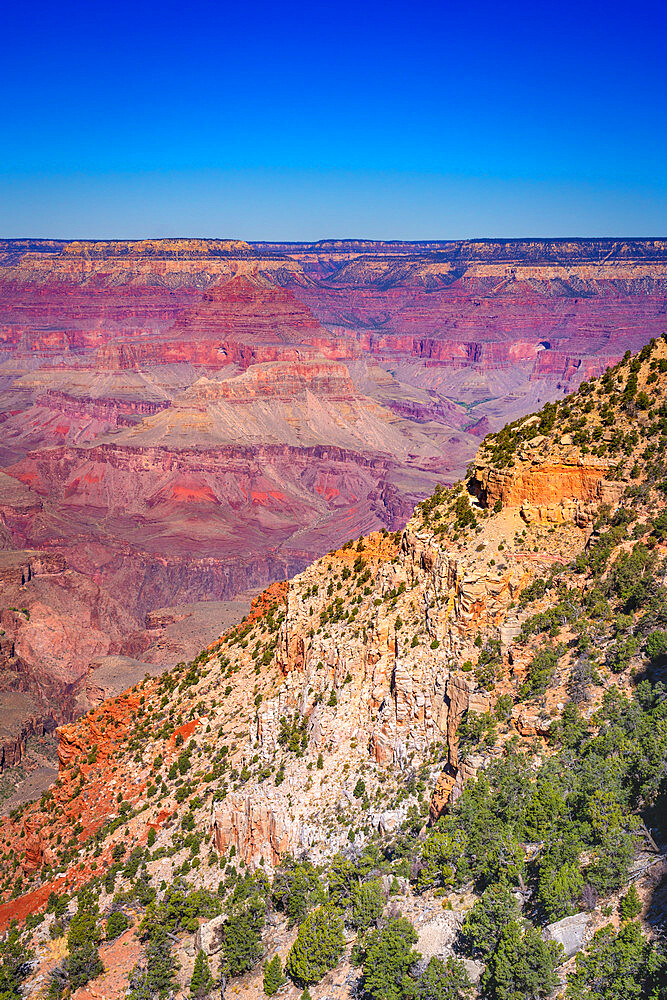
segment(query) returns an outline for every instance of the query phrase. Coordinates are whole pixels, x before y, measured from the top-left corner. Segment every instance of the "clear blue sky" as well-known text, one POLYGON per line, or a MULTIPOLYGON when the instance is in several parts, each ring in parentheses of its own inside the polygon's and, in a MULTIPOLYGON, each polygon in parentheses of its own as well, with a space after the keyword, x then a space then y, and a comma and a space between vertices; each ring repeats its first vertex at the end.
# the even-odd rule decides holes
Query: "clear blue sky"
POLYGON ((667 235, 666 7, 664 3, 508 2, 402 3, 358 0, 333 3, 160 1, 34 2, 6 5, 3 12, 3 108, 0 145, 0 235, 70 237, 229 236, 250 239, 312 239, 343 236, 413 239, 535 235, 667 235))

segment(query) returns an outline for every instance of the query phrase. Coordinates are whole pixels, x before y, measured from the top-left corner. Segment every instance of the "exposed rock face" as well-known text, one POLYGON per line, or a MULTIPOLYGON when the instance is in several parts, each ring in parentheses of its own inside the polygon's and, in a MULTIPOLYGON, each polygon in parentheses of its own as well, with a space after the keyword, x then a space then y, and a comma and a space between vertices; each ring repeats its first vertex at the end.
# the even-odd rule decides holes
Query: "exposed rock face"
POLYGON ((456 647, 456 635, 476 624, 499 623, 509 606, 525 584, 528 575, 521 564, 500 566, 496 569, 487 566, 481 573, 466 560, 441 549, 427 532, 410 530, 410 525, 402 539, 402 549, 410 579, 414 581, 421 572, 427 574, 434 601, 427 612, 432 633, 436 639, 446 638, 452 648, 456 647))
POLYGON ((592 920, 590 914, 582 912, 562 919, 547 926, 545 930, 545 937, 562 945, 566 958, 571 958, 584 946, 589 936, 592 920))
POLYGON ((79 684, 85 679, 91 659, 118 649, 131 619, 121 605, 114 601, 89 578, 69 568, 62 553, 57 551, 15 550, 0 550, 0 629, 0 707, 3 713, 0 728, 0 769, 17 764, 22 758, 28 738, 52 732, 59 723, 72 718, 86 706, 78 701, 79 684))
POLYGON ((435 918, 427 921, 420 926, 416 948, 426 962, 434 956, 444 960, 454 956, 454 945, 463 922, 462 914, 451 911, 440 914, 435 918))
POLYGON ((42 865, 43 850, 43 846, 39 831, 44 818, 38 814, 33 814, 26 822, 24 827, 25 835, 25 858, 23 867, 26 874, 29 874, 37 870, 42 865))
POLYGON ((31 716, 27 717, 25 712, 20 712, 16 720, 10 717, 9 726, 6 722, 2 728, 4 732, 0 746, 0 771, 20 763, 24 755, 28 739, 32 736, 43 736, 55 730, 62 713, 54 707, 53 711, 42 716, 31 716))
POLYGON ((606 462, 602 467, 580 463, 582 464, 541 465, 537 468, 522 470, 515 474, 497 471, 487 467, 476 467, 475 480, 486 505, 491 506, 497 501, 509 506, 555 506, 563 501, 576 499, 586 501, 599 498, 600 492, 599 487, 606 470, 606 462))
POLYGON ((298 843, 289 814, 286 802, 272 802, 256 797, 229 798, 213 813, 212 824, 217 851, 225 855, 233 845, 237 855, 247 863, 251 863, 260 858, 275 865, 282 856, 290 852, 298 843))
POLYGON ((195 940, 195 947, 204 951, 207 956, 217 954, 222 948, 224 941, 224 924, 227 917, 223 914, 201 925, 196 933, 195 940))

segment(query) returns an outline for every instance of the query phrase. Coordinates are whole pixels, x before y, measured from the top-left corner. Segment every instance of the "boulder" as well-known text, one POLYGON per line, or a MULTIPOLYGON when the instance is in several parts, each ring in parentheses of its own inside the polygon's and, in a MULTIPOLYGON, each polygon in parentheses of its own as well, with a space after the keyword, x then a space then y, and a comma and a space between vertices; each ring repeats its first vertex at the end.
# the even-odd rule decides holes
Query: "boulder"
POLYGON ((223 928, 226 918, 224 915, 220 915, 201 925, 198 929, 195 936, 195 950, 202 950, 208 956, 215 954, 221 950, 223 943, 223 928))
POLYGON ((482 962, 472 959, 463 959, 463 964, 470 979, 473 984, 477 985, 481 979, 485 966, 482 962))
POLYGON ((554 941, 562 945, 567 958, 573 957, 586 943, 591 922, 589 913, 581 912, 574 915, 566 917, 547 926, 544 933, 546 939, 554 941))
POLYGON ((455 911, 447 910, 418 927, 418 941, 415 947, 422 955, 426 963, 433 956, 443 959, 453 956, 454 952, 454 944, 463 920, 462 915, 455 911))

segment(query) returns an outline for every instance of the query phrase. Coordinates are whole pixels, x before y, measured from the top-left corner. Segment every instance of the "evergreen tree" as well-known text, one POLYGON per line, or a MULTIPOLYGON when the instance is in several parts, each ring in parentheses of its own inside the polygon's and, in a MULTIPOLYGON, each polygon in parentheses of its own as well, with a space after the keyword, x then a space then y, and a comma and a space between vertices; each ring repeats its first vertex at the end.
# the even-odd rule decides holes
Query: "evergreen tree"
POLYGON ((47 992, 47 1000, 61 1000, 67 983, 67 973, 64 965, 54 967, 51 971, 49 978, 49 984, 47 992))
POLYGON ((352 894, 352 903, 350 923, 354 928, 363 933, 377 921, 382 914, 386 901, 386 897, 381 880, 372 880, 367 882, 360 883, 353 887, 352 894))
POLYGON ((238 976, 251 969, 259 960, 263 954, 262 933, 265 924, 266 902, 258 895, 253 895, 248 900, 241 902, 234 907, 223 927, 223 940, 221 966, 222 973, 233 976, 238 976))
POLYGON ((643 937, 638 924, 634 922, 626 922, 616 934, 612 925, 608 925, 597 932, 585 951, 578 954, 576 960, 576 970, 568 976, 567 1000, 653 1000, 665 1000, 667 996, 667 956, 643 937))
POLYGON ((126 914, 120 910, 112 912, 107 919, 105 929, 105 936, 108 941, 115 939, 127 929, 130 925, 130 921, 126 914))
POLYGON ((283 973, 282 964, 279 955, 275 955, 269 962, 265 963, 263 983, 264 993, 268 996, 273 996, 287 981, 283 973))
POLYGON ((153 994, 151 993, 148 973, 146 967, 138 963, 135 965, 130 974, 129 981, 129 989, 126 995, 126 1000, 153 1000, 153 994))
POLYGON ((289 953, 286 964, 286 972, 298 986, 305 986, 319 982, 327 971, 335 967, 344 949, 345 944, 343 923, 337 911, 330 907, 319 907, 306 917, 300 928, 296 939, 289 953))
POLYGON ((200 949, 196 956, 190 984, 190 996, 191 1000, 201 1000, 209 994, 212 989, 214 984, 206 954, 200 949))
POLYGON ((383 929, 369 933, 364 944, 365 956, 363 964, 362 980, 365 993, 374 1000, 406 1000, 413 995, 414 981, 409 974, 412 967, 420 958, 420 954, 412 950, 412 946, 417 940, 417 934, 411 922, 401 916, 389 921, 383 929))
POLYGON ((71 922, 68 934, 68 949, 67 972, 70 985, 73 991, 105 972, 99 953, 99 946, 102 936, 99 924, 99 910, 91 890, 85 889, 79 892, 77 911, 71 922))
POLYGON ((414 1000, 468 1000, 472 994, 473 988, 463 963, 450 957, 444 962, 436 957, 432 957, 426 969, 417 981, 414 994, 414 1000))
POLYGON ((170 993, 175 973, 178 965, 171 952, 171 945, 166 930, 162 924, 156 923, 151 930, 146 952, 146 962, 147 984, 150 996, 164 998, 170 993))
POLYGON ((632 920, 640 914, 642 909, 642 903, 636 888, 633 884, 621 898, 619 906, 619 910, 622 920, 632 920))
POLYGON ((545 943, 536 929, 531 926, 523 928, 515 921, 511 921, 502 929, 497 946, 488 963, 482 981, 484 996, 491 1000, 538 1000, 549 996, 559 981, 555 969, 562 952, 561 946, 553 942, 545 943))
POLYGON ((276 907, 283 910, 289 919, 290 926, 294 923, 300 923, 314 905, 323 904, 325 900, 325 893, 317 869, 309 862, 297 862, 290 856, 282 861, 275 874, 272 891, 273 900, 276 907))
POLYGON ((495 949, 503 928, 510 921, 520 919, 520 911, 518 903, 508 886, 503 883, 486 888, 480 899, 466 916, 462 929, 462 936, 470 953, 486 962, 495 949))
POLYGON ((548 863, 540 865, 537 897, 546 915, 550 921, 558 920, 576 912, 577 904, 584 886, 583 874, 577 862, 563 864, 559 867, 553 867, 548 863))
POLYGON ((0 953, 2 960, 0 967, 0 1000, 23 1000, 20 988, 30 969, 30 964, 34 954, 32 950, 28 949, 21 938, 17 924, 13 921, 6 939, 0 946, 0 953))

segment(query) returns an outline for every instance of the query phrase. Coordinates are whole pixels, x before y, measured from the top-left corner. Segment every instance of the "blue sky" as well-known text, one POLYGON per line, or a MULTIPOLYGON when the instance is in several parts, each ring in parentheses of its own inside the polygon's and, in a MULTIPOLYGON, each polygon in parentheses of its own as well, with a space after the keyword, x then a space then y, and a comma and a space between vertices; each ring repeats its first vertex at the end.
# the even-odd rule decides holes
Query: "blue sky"
POLYGON ((313 239, 341 236, 408 239, 535 235, 666 235, 667 231, 665 4, 651 3, 444 3, 419 6, 386 2, 324 4, 161 2, 46 3, 39 0, 3 11, 3 116, 0 164, 0 235, 87 237, 228 236, 250 239, 313 239))

